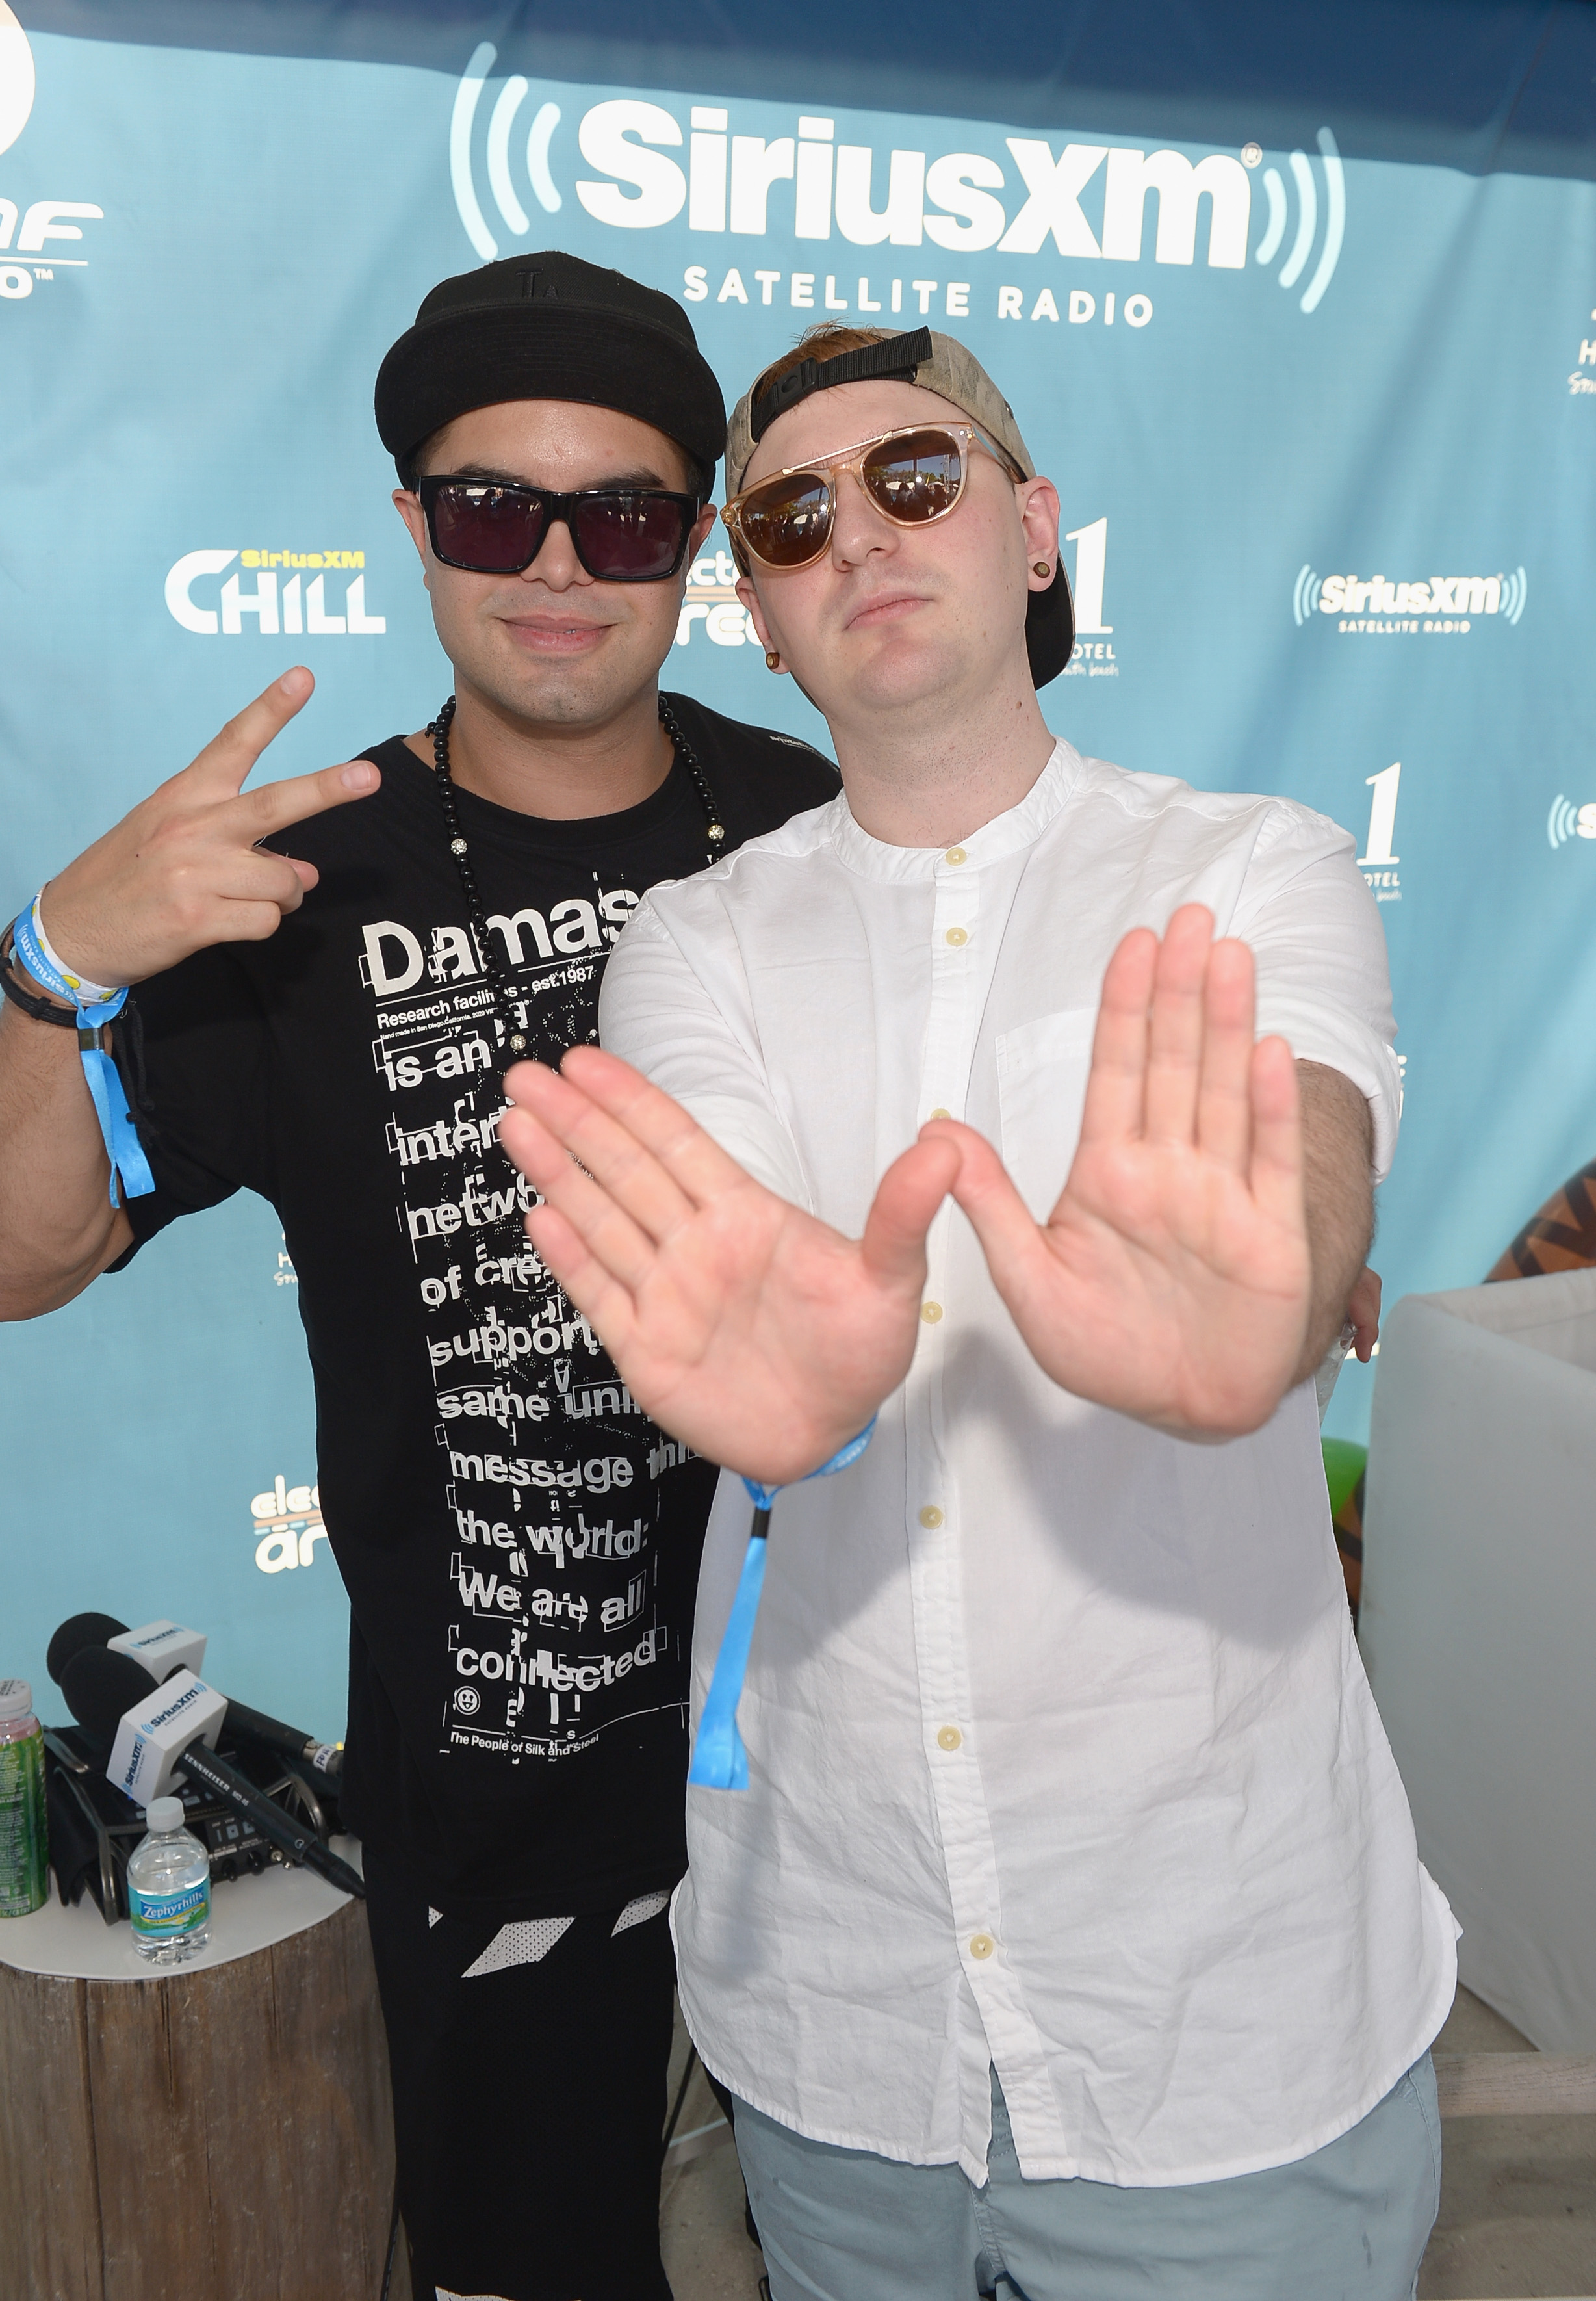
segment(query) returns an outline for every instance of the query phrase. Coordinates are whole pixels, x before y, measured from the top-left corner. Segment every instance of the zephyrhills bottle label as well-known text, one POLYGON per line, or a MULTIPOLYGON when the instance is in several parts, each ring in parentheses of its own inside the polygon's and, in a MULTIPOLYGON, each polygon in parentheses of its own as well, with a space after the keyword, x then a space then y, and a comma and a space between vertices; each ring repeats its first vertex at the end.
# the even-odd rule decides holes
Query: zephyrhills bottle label
POLYGON ((168 1941, 198 1932, 207 1921, 210 1905, 209 1881, 170 1894, 146 1894, 129 1885, 130 1918, 134 1936, 146 1941, 168 1941))
POLYGON ((48 1897, 47 1853, 42 1733, 37 1732, 23 1741, 0 1744, 0 1918, 25 1915, 41 1907, 48 1897))

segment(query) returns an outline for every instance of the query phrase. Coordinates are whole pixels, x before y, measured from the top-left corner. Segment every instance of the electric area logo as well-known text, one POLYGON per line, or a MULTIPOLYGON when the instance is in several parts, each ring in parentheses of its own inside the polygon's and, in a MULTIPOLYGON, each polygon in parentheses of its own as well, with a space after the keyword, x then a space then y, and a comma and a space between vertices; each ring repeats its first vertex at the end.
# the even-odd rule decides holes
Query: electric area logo
MULTIPOLYGON (((794 115, 795 132, 770 138, 738 131, 730 106, 688 105, 686 128, 675 110, 638 95, 576 108, 570 87, 536 99, 522 75, 506 77, 488 109, 479 162, 477 121, 497 50, 486 41, 477 46, 455 89, 449 130, 450 179, 461 224, 480 258, 492 262, 502 251, 479 192, 479 165, 505 230, 523 242, 543 222, 564 210, 567 191, 599 223, 630 231, 661 228, 685 213, 689 233, 767 242, 825 243, 836 238, 858 248, 940 248, 954 257, 990 250, 1032 258, 1049 249, 1074 262, 1141 263, 1148 194, 1157 195, 1154 263, 1192 267, 1206 201, 1207 268, 1240 272, 1270 266, 1306 314, 1316 311, 1340 262, 1346 222, 1346 177, 1332 130, 1318 130, 1319 171, 1301 150, 1286 157, 1291 188, 1274 165, 1262 173, 1266 213, 1255 238, 1251 178, 1266 155, 1258 144, 1192 161, 1180 152, 1035 138, 1004 137, 1005 163, 988 151, 929 152, 839 142, 834 119, 794 115), (575 155, 557 142, 569 108, 573 120, 575 155)), ((725 268, 715 301, 781 303, 792 308, 928 316, 939 293, 938 316, 970 317, 971 282, 880 277, 831 272, 732 267, 725 268)), ((1063 319, 1052 288, 999 287, 997 318, 1063 319)), ((1067 296, 1069 322, 1116 321, 1116 294, 1078 285, 1067 296)), ((683 289, 689 302, 709 299, 708 263, 688 267, 683 289)), ((1149 297, 1124 297, 1117 316, 1134 329, 1153 316, 1149 297)))
POLYGON ((1527 575, 1522 565, 1510 573, 1484 576, 1432 576, 1425 581, 1391 582, 1378 573, 1364 581, 1353 574, 1322 577, 1306 562, 1299 572, 1291 594, 1294 616, 1299 627, 1310 623, 1316 613, 1336 619, 1339 633, 1371 635, 1458 635, 1469 633, 1476 618, 1500 615, 1515 627, 1522 618, 1527 596, 1527 575))
POLYGON ((325 590, 329 570, 364 570, 364 552, 341 549, 305 553, 231 548, 186 552, 167 572, 164 587, 165 604, 172 617, 187 631, 200 635, 242 635, 244 616, 252 617, 257 635, 379 635, 386 632, 386 617, 367 614, 363 572, 345 586, 342 614, 329 609, 325 590), (237 572, 221 585, 215 607, 195 599, 193 586, 202 579, 217 577, 236 560, 256 573, 254 589, 244 591, 237 572))
POLYGON ((289 1487, 280 1472, 272 1488, 252 1497, 250 1507, 256 1543, 255 1557, 258 1570, 272 1575, 314 1563, 314 1543, 327 1538, 319 1502, 319 1488, 315 1484, 289 1487))
MULTIPOLYGON (((69 219, 103 220, 104 211, 96 205, 75 201, 38 200, 21 209, 18 202, 0 195, 0 299, 21 302, 32 295, 37 282, 54 282, 56 269, 88 269, 87 257, 58 255, 48 242, 82 242, 82 228, 69 219), (4 260, 7 255, 29 261, 4 260)), ((6 0, 0 0, 0 155, 10 150, 26 129, 34 104, 37 82, 33 55, 24 30, 6 0)))

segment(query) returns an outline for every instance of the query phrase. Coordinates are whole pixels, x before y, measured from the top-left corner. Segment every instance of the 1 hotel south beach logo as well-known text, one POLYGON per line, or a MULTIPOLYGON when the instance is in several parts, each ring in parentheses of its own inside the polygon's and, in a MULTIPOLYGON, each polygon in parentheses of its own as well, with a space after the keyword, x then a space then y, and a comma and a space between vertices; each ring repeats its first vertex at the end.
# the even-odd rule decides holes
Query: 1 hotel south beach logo
MULTIPOLYGON (((84 242, 83 222, 103 221, 104 212, 99 205, 80 200, 12 197, 0 188, 0 300, 16 303, 30 298, 39 283, 54 283, 58 272, 72 273, 88 269, 89 258, 79 251, 84 242)), ((37 86, 35 61, 25 31, 6 0, 0 0, 0 155, 8 154, 25 130, 33 109, 37 86)))
POLYGON ((1517 627, 1525 611, 1528 585, 1525 566, 1488 575, 1432 575, 1424 579, 1392 581, 1377 573, 1365 579, 1354 573, 1321 575, 1307 562, 1299 572, 1292 590, 1293 615, 1298 627, 1314 626, 1316 617, 1329 618, 1339 635, 1399 637, 1416 636, 1450 637, 1471 634, 1492 617, 1517 627))

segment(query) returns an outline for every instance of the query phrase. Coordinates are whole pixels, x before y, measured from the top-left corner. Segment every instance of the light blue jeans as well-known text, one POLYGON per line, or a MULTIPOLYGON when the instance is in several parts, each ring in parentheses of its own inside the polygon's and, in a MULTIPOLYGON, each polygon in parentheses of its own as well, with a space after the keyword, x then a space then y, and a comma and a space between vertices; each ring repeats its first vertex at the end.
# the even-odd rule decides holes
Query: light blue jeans
POLYGON ((1440 2198, 1441 2134, 1433 2071, 1427 2053, 1356 2127, 1303 2160, 1276 2168, 1205 2184, 1127 2188, 1079 2179, 1028 2180, 1021 2176, 1006 2105, 995 2072, 988 2186, 978 2190, 956 2165, 916 2166, 806 2139, 739 2100, 734 2133, 775 2301, 974 2301, 995 2293, 1001 2301, 1410 2301, 1440 2198))

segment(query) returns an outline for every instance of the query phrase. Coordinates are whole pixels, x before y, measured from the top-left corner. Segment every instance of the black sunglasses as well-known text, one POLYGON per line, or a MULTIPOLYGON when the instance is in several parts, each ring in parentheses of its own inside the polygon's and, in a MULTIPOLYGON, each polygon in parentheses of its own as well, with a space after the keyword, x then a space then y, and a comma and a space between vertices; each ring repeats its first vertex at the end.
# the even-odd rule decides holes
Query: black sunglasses
POLYGON ((567 495, 529 485, 430 475, 420 480, 417 491, 426 516, 434 555, 446 565, 472 572, 508 574, 522 572, 535 561, 552 525, 564 523, 581 567, 597 582, 656 582, 677 574, 703 502, 696 496, 637 488, 594 489, 567 495))

